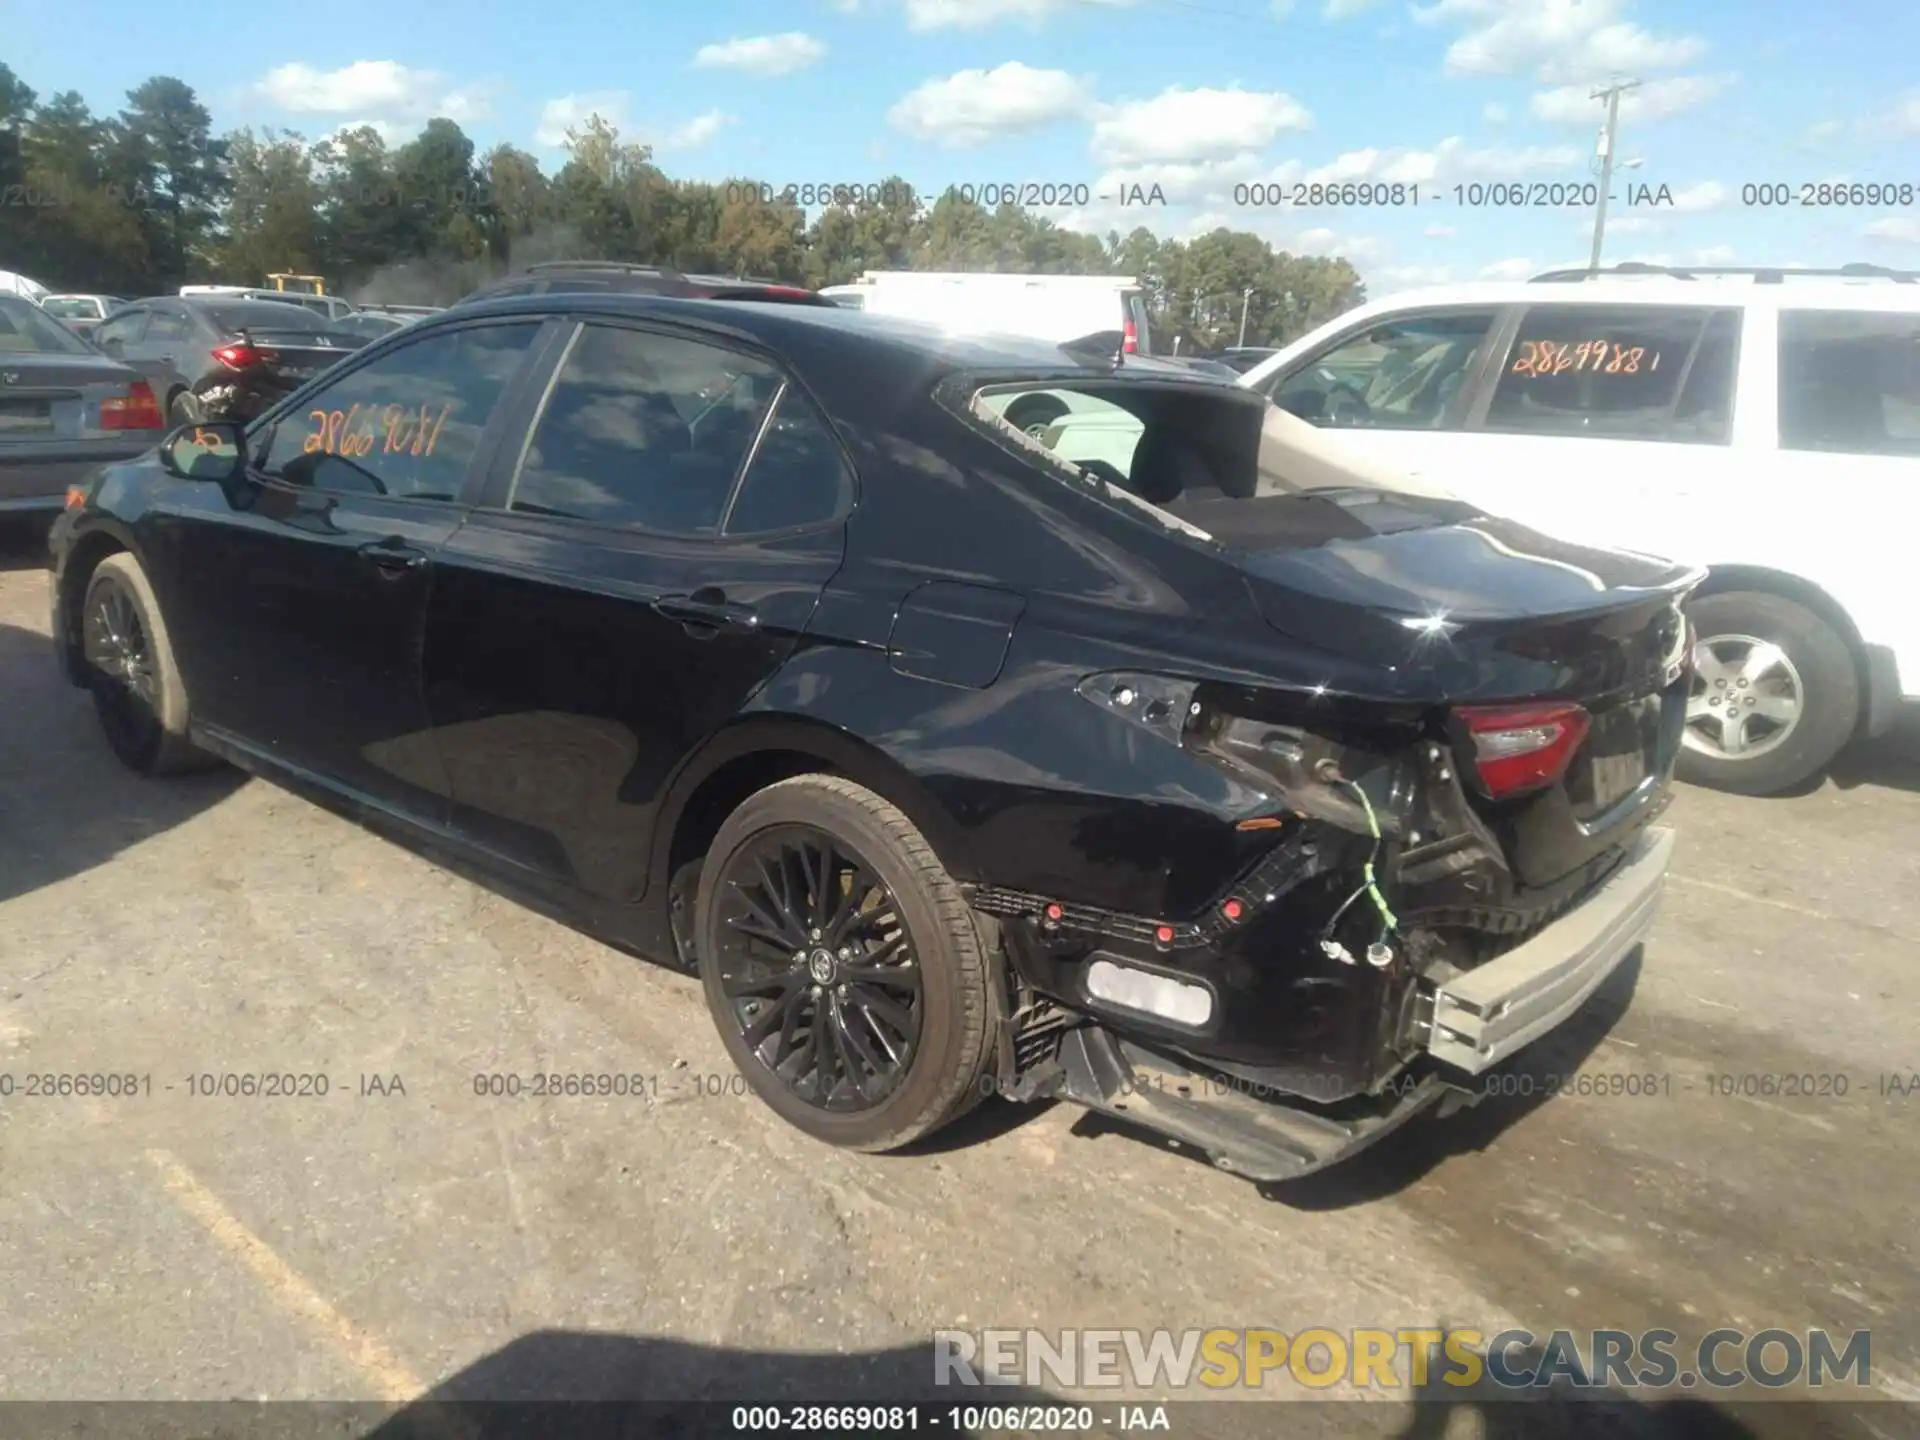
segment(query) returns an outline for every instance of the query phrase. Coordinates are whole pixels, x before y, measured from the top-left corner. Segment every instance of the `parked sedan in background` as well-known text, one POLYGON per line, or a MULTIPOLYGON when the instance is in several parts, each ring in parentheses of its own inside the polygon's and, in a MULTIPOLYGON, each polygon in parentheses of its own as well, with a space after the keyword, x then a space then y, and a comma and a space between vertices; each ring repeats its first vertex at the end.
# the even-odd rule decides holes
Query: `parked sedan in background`
POLYGON ((98 294, 50 294, 41 300, 41 308, 83 336, 88 335, 107 317, 128 303, 124 298, 98 294))
POLYGON ((211 294, 143 299, 119 311, 95 330, 94 342, 106 355, 121 359, 147 375, 169 420, 175 424, 221 419, 248 420, 366 342, 366 338, 335 329, 328 320, 296 304, 211 294))
POLYGON ((164 434, 164 420, 153 390, 138 372, 101 354, 29 300, 0 294, 0 515, 58 512, 67 489, 99 465, 140 455, 164 434))

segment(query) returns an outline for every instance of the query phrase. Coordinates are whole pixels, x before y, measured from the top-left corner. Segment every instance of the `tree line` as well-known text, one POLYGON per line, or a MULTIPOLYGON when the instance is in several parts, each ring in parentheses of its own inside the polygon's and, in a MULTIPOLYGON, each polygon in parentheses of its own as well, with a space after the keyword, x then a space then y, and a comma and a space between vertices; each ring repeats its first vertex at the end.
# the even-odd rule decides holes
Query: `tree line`
POLYGON ((1236 343, 1245 306, 1247 344, 1282 343, 1365 299, 1362 279, 1346 259, 1290 255, 1251 233, 1221 228, 1189 240, 1161 239, 1144 226, 1100 236, 1069 230, 1013 203, 989 207, 954 191, 926 198, 895 175, 837 194, 810 219, 801 198, 747 176, 714 183, 672 178, 656 164, 650 147, 628 141, 598 115, 568 136, 564 162, 549 176, 533 154, 504 143, 482 153, 453 120, 433 118, 411 139, 391 146, 371 127, 311 140, 293 131, 243 128, 220 136, 191 86, 159 75, 130 90, 119 113, 101 117, 73 90, 43 98, 0 63, 0 265, 56 288, 134 296, 170 292, 187 282, 262 284, 271 272, 322 274, 330 290, 364 302, 448 304, 484 280, 544 259, 599 258, 821 286, 849 282, 869 268, 1138 275, 1145 284, 1155 333, 1196 351, 1236 343))

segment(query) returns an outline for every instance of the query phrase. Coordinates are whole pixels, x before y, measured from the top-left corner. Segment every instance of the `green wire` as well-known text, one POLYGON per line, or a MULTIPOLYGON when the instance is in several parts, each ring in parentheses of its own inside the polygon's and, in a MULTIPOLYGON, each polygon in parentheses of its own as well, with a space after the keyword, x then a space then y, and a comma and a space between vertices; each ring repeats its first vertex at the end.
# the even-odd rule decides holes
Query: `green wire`
POLYGON ((1397 921, 1377 883, 1374 864, 1383 837, 1377 818, 1368 796, 1359 784, 1349 779, 1343 782, 1358 796, 1367 818, 1374 847, 1363 867, 1364 889, 1373 901, 1382 918, 1387 932, 1397 930, 1397 921))

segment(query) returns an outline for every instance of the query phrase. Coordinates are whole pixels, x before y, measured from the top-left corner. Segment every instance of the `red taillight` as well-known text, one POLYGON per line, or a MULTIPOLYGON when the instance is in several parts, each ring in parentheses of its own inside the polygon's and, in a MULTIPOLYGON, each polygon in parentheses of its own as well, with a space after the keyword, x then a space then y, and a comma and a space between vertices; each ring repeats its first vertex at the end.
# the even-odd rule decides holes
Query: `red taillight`
POLYGON ((144 381, 135 381, 125 396, 105 398, 101 403, 100 429, 110 431, 133 430, 153 430, 163 428, 164 420, 157 400, 149 384, 144 381))
POLYGON ((1129 317, 1125 322, 1123 332, 1123 341, 1122 352, 1128 354, 1138 354, 1138 335, 1135 321, 1129 317))
POLYGON ((278 353, 272 350, 244 344, 228 344, 212 350, 212 357, 229 369, 240 371, 259 365, 271 364, 278 360, 278 353))
POLYGON ((1532 705, 1487 707, 1461 707, 1457 712, 1474 744, 1477 769, 1482 786, 1491 798, 1502 799, 1557 782, 1587 734, 1591 720, 1581 706, 1561 704, 1532 705))

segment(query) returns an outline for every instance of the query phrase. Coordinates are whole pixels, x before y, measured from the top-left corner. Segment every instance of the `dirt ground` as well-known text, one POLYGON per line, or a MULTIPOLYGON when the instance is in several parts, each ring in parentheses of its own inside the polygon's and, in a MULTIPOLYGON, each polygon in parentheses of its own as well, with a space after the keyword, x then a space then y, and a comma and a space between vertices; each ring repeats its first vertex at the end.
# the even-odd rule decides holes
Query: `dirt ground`
MULTIPOLYGON (((1920 732, 1845 757, 1836 778, 1800 797, 1757 801, 1683 789, 1669 815, 1681 838, 1671 892, 1644 961, 1527 1061, 1527 1074, 1638 1077, 1652 1093, 1515 1097, 1400 1134, 1341 1170, 1267 1193, 1073 1109, 989 1106, 915 1154, 875 1158, 820 1148, 740 1092, 693 982, 608 950, 270 785, 225 772, 161 783, 124 774, 100 740, 88 700, 55 674, 39 551, 16 543, 0 559, 0 1072, 150 1075, 151 1090, 128 1098, 0 1097, 0 1395, 14 1399, 416 1398, 424 1394, 882 1397, 923 1387, 933 1331, 991 1326, 1572 1329, 1871 1329, 1873 1382, 1884 1397, 1920 1401, 1919 1099, 1882 1091, 1920 1068, 1920 732), (535 1072, 645 1076, 636 1096, 537 1100, 477 1096, 475 1075, 535 1072), (329 1094, 293 1099, 194 1095, 189 1077, 267 1072, 328 1077, 329 1094), (1715 1095, 1709 1075, 1844 1075, 1846 1095, 1715 1095)), ((1302 1408, 1285 1433, 1411 1434, 1405 1393, 1375 1403, 1302 1408)), ((1887 1406, 1858 1433, 1901 1434, 1910 1407, 1887 1406)), ((1496 1433, 1485 1406, 1444 1433, 1496 1433)), ((1782 1410, 1755 1432, 1807 1433, 1782 1410)), ((1309 1394, 1281 1375, 1273 1396, 1309 1394)))

